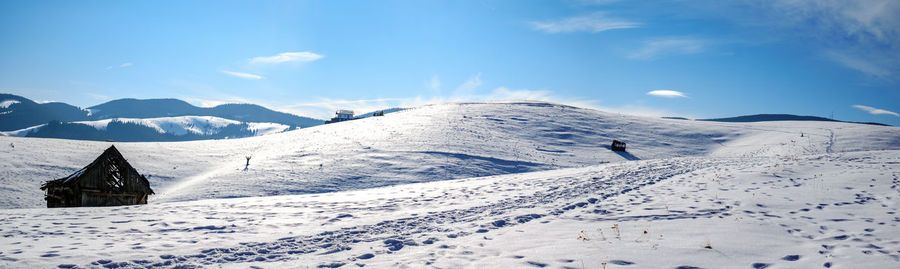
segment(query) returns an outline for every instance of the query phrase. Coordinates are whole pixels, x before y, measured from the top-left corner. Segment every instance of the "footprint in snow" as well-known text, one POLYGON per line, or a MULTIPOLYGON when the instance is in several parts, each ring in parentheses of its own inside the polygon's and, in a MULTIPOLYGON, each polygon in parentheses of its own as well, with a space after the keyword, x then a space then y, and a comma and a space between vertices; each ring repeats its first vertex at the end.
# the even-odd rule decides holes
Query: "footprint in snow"
POLYGON ((632 265, 635 263, 633 262, 621 260, 610 260, 609 263, 619 265, 625 266, 626 265, 632 265))
POLYGON ((787 255, 782 258, 782 260, 789 261, 795 261, 799 260, 801 256, 799 255, 787 255))
POLYGON ((847 235, 840 235, 833 237, 833 239, 838 240, 845 240, 849 238, 849 236, 847 235))

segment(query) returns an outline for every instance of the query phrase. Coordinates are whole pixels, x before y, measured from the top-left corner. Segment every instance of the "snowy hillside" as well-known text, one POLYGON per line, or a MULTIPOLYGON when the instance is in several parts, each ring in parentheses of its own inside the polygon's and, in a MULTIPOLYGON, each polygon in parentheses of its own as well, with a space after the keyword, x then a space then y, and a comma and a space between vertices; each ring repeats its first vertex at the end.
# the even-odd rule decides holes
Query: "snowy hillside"
MULTIPOLYGON (((725 157, 812 154, 846 151, 900 149, 899 128, 856 124, 813 122, 736 123, 701 122, 628 116, 553 104, 530 102, 511 103, 471 103, 427 106, 370 118, 297 130, 273 135, 243 139, 170 143, 114 143, 141 173, 146 174, 157 194, 150 197, 153 202, 330 192, 411 183, 587 166, 619 161, 707 155, 725 157), (628 153, 609 151, 608 146, 613 138, 628 142, 628 153), (252 156, 249 166, 245 167, 247 156, 252 156)), ((98 142, 0 137, 3 147, 0 178, 10 193, 26 195, 0 195, 0 208, 43 207, 39 185, 44 181, 65 176, 87 164, 111 143, 98 142)))
POLYGON ((64 177, 89 163, 112 143, 0 136, 0 208, 0 235, 0 267, 136 267, 169 268, 179 265, 271 268, 373 265, 377 267, 566 267, 583 268, 650 267, 711 268, 734 267, 883 267, 900 261, 899 221, 895 215, 900 192, 900 128, 835 122, 790 121, 747 123, 706 122, 637 117, 540 102, 496 102, 432 105, 369 118, 244 139, 114 144, 136 169, 147 176, 156 193, 144 207, 45 209, 39 185, 46 180, 64 177), (607 148, 613 138, 627 142, 628 153, 611 151, 607 148))
POLYGON ((616 163, 586 167, 405 185, 336 193, 164 203, 127 207, 49 209, 6 209, 0 219, 0 245, 6 246, 0 254, 0 266, 31 267, 183 268, 195 266, 237 268, 337 267, 414 268, 426 267, 529 268, 553 267, 596 268, 890 268, 899 261, 897 202, 900 197, 900 151, 881 151, 752 158, 677 158, 616 163))

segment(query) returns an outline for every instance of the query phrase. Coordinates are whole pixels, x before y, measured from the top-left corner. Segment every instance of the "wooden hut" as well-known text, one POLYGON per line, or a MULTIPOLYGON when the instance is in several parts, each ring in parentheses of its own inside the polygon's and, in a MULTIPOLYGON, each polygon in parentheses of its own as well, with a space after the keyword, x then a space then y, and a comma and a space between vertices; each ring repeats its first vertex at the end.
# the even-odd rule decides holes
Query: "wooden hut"
POLYGON ((61 207, 104 206, 112 206, 146 204, 148 195, 154 194, 147 179, 132 167, 115 147, 111 146, 89 165, 66 177, 45 182, 40 188, 45 191, 45 198, 48 208, 61 207))

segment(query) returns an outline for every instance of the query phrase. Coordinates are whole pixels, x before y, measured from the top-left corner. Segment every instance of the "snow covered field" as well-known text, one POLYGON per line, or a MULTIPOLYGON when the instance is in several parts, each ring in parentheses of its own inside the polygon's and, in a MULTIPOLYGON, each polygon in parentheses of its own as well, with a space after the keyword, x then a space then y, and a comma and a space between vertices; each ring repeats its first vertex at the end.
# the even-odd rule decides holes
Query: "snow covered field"
POLYGON ((815 122, 721 123, 635 117, 565 106, 534 102, 429 105, 388 115, 246 139, 161 143, 115 143, 132 165, 148 177, 157 193, 146 206, 99 208, 44 209, 39 184, 44 181, 66 176, 93 160, 110 143, 10 137, 0 137, 0 207, 0 252, 0 267, 265 267, 407 267, 694 268, 811 268, 891 268, 900 262, 900 216, 896 216, 900 173, 900 128, 841 123, 815 122), (615 153, 605 148, 613 138, 628 142, 629 153, 615 153), (247 155, 254 156, 245 168, 247 155))

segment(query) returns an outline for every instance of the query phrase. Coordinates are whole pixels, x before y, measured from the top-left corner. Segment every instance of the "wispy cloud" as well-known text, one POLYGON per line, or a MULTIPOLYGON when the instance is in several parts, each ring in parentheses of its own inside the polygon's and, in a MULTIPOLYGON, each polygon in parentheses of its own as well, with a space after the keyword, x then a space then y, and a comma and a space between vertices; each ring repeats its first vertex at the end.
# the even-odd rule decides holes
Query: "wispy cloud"
POLYGON ((672 38, 668 39, 645 41, 642 47, 628 55, 627 57, 633 59, 647 60, 652 59, 669 54, 693 54, 700 53, 706 50, 707 44, 708 42, 703 40, 687 38, 672 38))
POLYGON ((222 73, 232 76, 245 79, 250 79, 257 80, 265 78, 263 77, 255 74, 239 72, 229 71, 223 70, 222 73))
POLYGON ((454 93, 455 96, 461 96, 470 95, 474 93, 482 83, 481 77, 481 73, 477 73, 477 74, 471 77, 467 80, 457 87, 454 93))
POLYGON ((318 60, 325 56, 310 52, 285 52, 277 55, 271 56, 267 56, 255 57, 250 59, 250 63, 261 64, 271 64, 291 62, 310 62, 318 60))
POLYGON ((647 95, 669 98, 683 98, 688 97, 683 93, 678 91, 670 90, 654 90, 649 92, 648 91, 647 95))
POLYGON ((94 99, 102 101, 108 100, 112 99, 109 96, 101 94, 93 93, 85 93, 89 96, 94 99))
POLYGON ((824 1, 818 0, 788 0, 784 1, 719 1, 701 4, 729 8, 731 10, 716 10, 717 13, 726 13, 731 16, 724 16, 745 26, 761 28, 768 37, 774 34, 786 42, 796 43, 800 42, 809 44, 828 59, 849 68, 882 80, 895 81, 900 80, 900 18, 900 1, 889 0, 824 1))
POLYGON ((219 97, 222 99, 208 99, 198 98, 187 96, 182 96, 177 98, 193 104, 200 107, 206 107, 206 108, 218 106, 224 104, 254 104, 262 106, 272 108, 266 103, 260 100, 252 100, 240 97, 224 95, 220 94, 219 97))
POLYGON ((129 62, 125 62, 125 63, 120 64, 116 66, 109 66, 105 68, 108 70, 110 70, 116 68, 124 68, 133 66, 133 63, 129 62))
POLYGON ((591 14, 566 18, 554 21, 538 22, 531 22, 531 25, 534 30, 550 33, 562 33, 581 32, 596 33, 610 30, 619 29, 637 28, 642 24, 626 20, 607 17, 603 12, 596 12, 591 14))
POLYGON ((890 68, 891 65, 896 65, 896 63, 889 63, 892 61, 898 61, 895 59, 887 58, 864 54, 831 50, 824 53, 826 57, 847 67, 861 72, 877 78, 891 80, 892 78, 892 72, 890 68))
POLYGON ((543 101, 547 101, 558 100, 558 98, 553 97, 551 92, 547 90, 540 90, 518 89, 511 89, 504 87, 500 87, 493 90, 490 94, 486 96, 485 100, 522 100, 543 101))
POLYGON ((425 86, 428 90, 434 94, 439 94, 441 91, 441 82, 438 76, 434 75, 431 79, 427 81, 425 86))
POLYGON ((896 112, 891 111, 862 105, 854 105, 851 107, 856 108, 862 110, 869 113, 873 115, 891 115, 893 116, 900 117, 900 115, 896 112))

